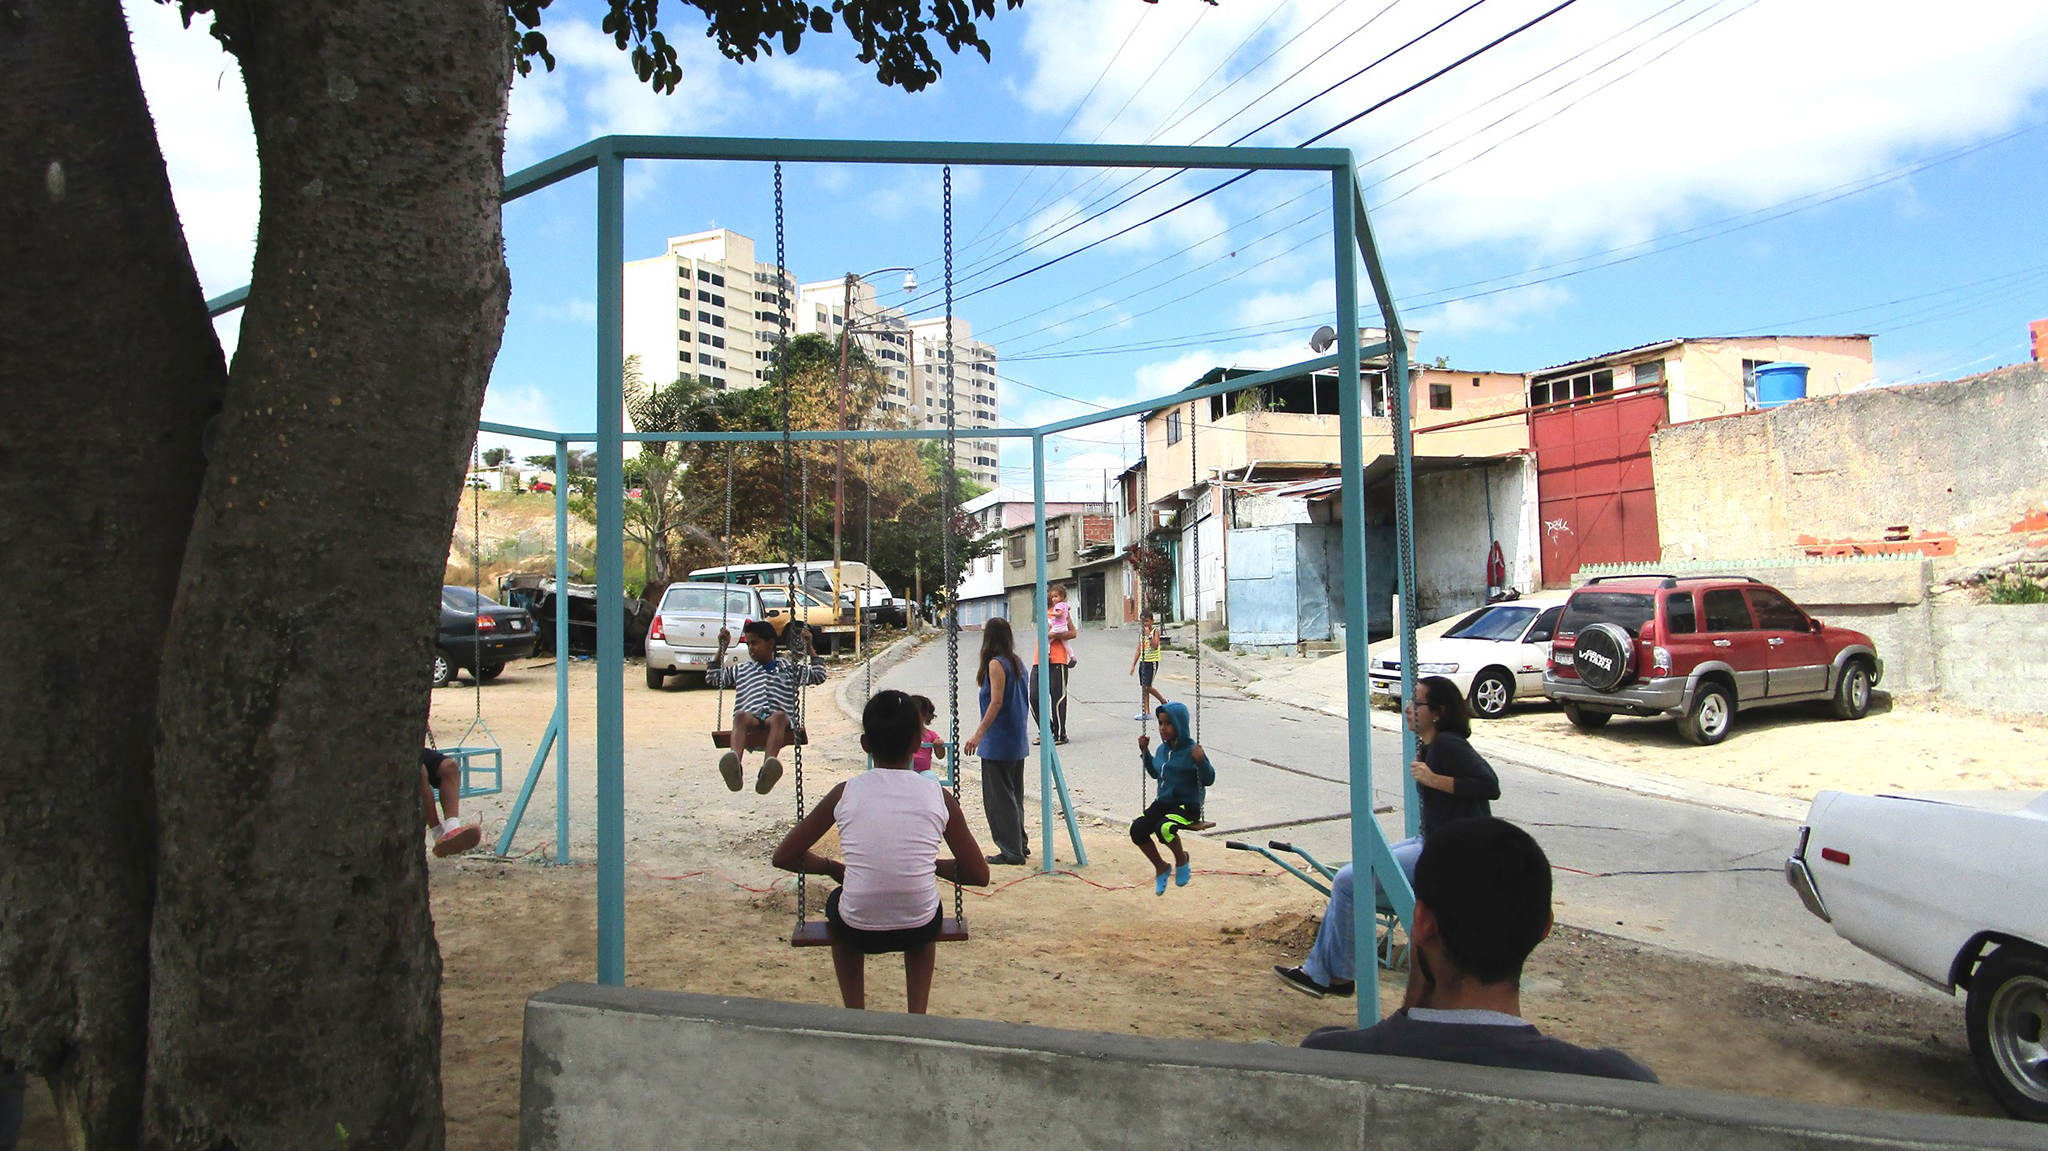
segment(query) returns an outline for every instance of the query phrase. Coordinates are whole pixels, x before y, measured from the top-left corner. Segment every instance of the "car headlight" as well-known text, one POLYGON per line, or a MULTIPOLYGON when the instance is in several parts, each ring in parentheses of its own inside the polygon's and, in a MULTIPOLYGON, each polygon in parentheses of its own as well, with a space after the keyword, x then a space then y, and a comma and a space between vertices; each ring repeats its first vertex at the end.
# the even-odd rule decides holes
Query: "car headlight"
POLYGON ((1457 673, 1459 669, 1458 663, 1432 663, 1424 662, 1418 664, 1418 670, 1424 675, 1447 675, 1457 673))

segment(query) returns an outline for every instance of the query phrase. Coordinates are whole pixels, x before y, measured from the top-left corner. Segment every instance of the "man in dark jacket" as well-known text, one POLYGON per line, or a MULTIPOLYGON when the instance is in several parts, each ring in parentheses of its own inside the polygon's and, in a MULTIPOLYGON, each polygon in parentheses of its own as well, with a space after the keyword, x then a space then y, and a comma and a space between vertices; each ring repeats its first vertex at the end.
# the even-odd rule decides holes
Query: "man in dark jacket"
POLYGON ((1655 1082, 1655 1074, 1625 1054, 1612 1048, 1587 1049, 1544 1035, 1520 1016, 1519 983, 1524 961, 1552 928, 1550 862, 1527 832, 1503 820, 1484 815, 1457 821, 1431 834, 1416 865, 1409 987, 1401 1010, 1366 1029, 1319 1028, 1303 1042, 1306 1047, 1655 1082))

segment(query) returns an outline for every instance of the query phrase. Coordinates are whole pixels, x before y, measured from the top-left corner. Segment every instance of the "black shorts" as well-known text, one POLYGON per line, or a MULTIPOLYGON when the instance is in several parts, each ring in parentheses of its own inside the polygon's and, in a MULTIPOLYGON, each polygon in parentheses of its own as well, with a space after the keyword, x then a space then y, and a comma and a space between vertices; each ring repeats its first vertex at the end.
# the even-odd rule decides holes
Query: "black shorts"
POLYGON ((862 929, 846 924, 838 911, 842 889, 835 888, 827 897, 825 911, 830 936, 834 941, 846 944, 865 955, 872 955, 907 951, 930 943, 936 939, 941 928, 944 911, 942 903, 927 924, 909 928, 882 931, 862 929))
POLYGON ((1182 830, 1201 819, 1201 808, 1175 804, 1162 800, 1154 800, 1143 814, 1132 822, 1130 835, 1133 842, 1142 845, 1147 839, 1156 836, 1162 843, 1173 844, 1182 830))
POLYGON ((424 770, 430 777, 437 773, 441 764, 446 761, 455 759, 434 748, 422 748, 422 765, 424 770))
POLYGON ((1138 677, 1141 688, 1148 688, 1152 687, 1158 664, 1154 662, 1140 661, 1138 668, 1138 677))

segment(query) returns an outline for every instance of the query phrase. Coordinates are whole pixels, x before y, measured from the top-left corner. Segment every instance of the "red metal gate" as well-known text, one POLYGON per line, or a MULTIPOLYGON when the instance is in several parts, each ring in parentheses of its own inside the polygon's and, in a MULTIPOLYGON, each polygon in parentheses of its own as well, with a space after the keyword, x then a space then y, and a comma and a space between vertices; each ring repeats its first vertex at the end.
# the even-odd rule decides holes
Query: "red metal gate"
POLYGON ((1640 563, 1661 558, 1649 437, 1667 418, 1666 400, 1660 389, 1640 394, 1587 399, 1531 416, 1531 432, 1537 461, 1543 583, 1549 587, 1565 587, 1579 567, 1596 563, 1640 563))

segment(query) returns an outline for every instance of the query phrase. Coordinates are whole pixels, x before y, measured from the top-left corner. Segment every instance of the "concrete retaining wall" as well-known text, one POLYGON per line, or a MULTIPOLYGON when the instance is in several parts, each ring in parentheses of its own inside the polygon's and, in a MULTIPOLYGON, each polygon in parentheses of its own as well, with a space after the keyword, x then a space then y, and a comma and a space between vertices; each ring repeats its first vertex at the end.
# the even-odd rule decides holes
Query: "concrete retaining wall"
POLYGON ((2039 713, 2048 710, 2048 605, 2001 605, 1935 604, 1929 614, 1938 688, 1943 697, 1960 704, 2002 711, 2039 713))
POLYGON ((1963 1146, 2009 1148, 2038 1147, 2041 1129, 2023 1124, 1807 1106, 1603 1080, 1266 1046, 1164 1040, 567 983, 528 1002, 523 1053, 521 1144, 522 1148, 729 1147, 1071 1148, 1506 1147, 1826 1148, 1963 1146))
POLYGON ((1875 389, 1796 402, 1777 409, 1683 423, 1656 432, 1652 439, 1659 530, 1664 559, 1714 559, 1764 555, 1924 553, 1948 564, 1974 563, 2048 544, 2048 366, 2020 365, 1957 381, 1875 389))

